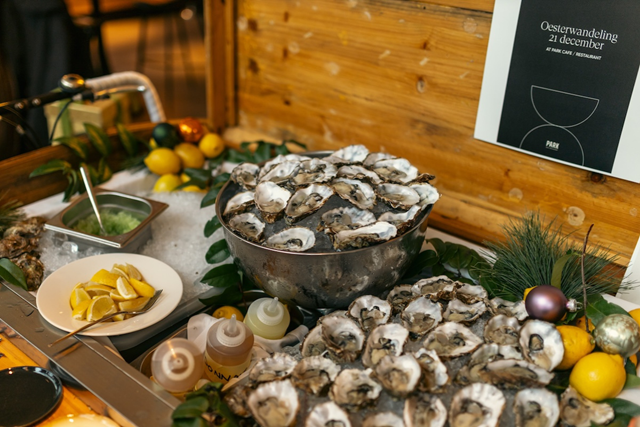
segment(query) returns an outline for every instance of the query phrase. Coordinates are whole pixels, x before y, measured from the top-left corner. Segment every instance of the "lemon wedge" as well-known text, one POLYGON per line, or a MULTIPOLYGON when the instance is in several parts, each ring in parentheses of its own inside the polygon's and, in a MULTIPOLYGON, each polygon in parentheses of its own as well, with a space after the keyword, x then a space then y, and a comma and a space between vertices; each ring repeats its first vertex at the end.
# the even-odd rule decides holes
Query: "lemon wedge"
POLYGON ((84 320, 86 312, 89 306, 92 302, 92 300, 84 300, 77 304, 77 305, 72 311, 72 318, 76 320, 84 320))
POLYGON ((109 295, 113 288, 110 287, 105 285, 94 283, 95 284, 90 284, 84 287, 84 290, 88 293, 91 298, 102 295, 109 295))
POLYGON ((72 291, 70 298, 70 304, 72 309, 75 309, 81 301, 85 301, 92 300, 90 296, 84 288, 78 285, 82 285, 83 284, 78 284, 72 291))
POLYGON ((128 280, 121 277, 119 277, 117 281, 116 289, 120 295, 125 300, 129 300, 134 299, 138 297, 138 295, 135 290, 131 285, 128 280))
POLYGON ((110 298, 115 302, 120 302, 125 301, 125 298, 121 296, 117 290, 118 289, 112 289, 112 290, 109 295, 110 298))
POLYGON ((101 284, 114 288, 117 286, 117 280, 121 277, 117 274, 112 273, 104 269, 102 269, 95 273, 91 279, 91 281, 96 283, 101 284))
POLYGON ((142 281, 144 280, 142 275, 138 269, 132 265, 127 263, 126 266, 126 271, 128 272, 129 278, 134 278, 137 280, 142 281))
POLYGON ((155 290, 152 286, 145 282, 131 277, 130 280, 130 284, 135 290, 139 296, 144 297, 151 297, 155 294, 155 290))
POLYGON ((91 302, 87 309, 86 316, 88 321, 93 321, 98 320, 108 315, 116 312, 117 310, 116 306, 113 300, 109 296, 103 295, 94 298, 91 302))
POLYGON ((143 308, 148 302, 151 299, 147 297, 140 297, 135 299, 122 302, 118 304, 120 311, 125 311, 132 312, 137 311, 143 308))

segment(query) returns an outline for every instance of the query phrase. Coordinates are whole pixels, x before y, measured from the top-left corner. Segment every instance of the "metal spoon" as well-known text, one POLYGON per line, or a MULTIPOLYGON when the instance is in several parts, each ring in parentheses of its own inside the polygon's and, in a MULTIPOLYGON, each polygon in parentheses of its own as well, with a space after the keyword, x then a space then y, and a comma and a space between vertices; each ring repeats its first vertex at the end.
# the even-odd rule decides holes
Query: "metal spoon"
POLYGON ((107 235, 107 234, 103 225, 99 211, 97 199, 96 198, 93 189, 88 168, 86 165, 82 165, 80 169, 81 174, 85 185, 86 190, 95 214, 100 228, 101 235, 107 235))

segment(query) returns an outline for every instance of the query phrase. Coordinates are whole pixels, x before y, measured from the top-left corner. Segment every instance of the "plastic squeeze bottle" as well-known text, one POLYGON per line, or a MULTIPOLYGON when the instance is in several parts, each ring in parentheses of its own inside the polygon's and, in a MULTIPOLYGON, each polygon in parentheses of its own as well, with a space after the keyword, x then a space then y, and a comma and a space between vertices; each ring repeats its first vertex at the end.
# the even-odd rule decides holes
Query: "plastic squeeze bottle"
POLYGON ((203 356, 195 344, 183 338, 173 338, 161 344, 153 353, 151 364, 151 370, 155 381, 168 391, 172 393, 181 393, 192 390, 197 382, 202 377, 204 369, 203 356))
POLYGON ((231 379, 237 377, 247 369, 251 361, 251 354, 254 341, 254 334, 248 327, 241 322, 237 321, 234 313, 230 319, 226 319, 218 322, 213 325, 208 332, 207 339, 205 357, 205 373, 210 380, 225 384, 231 379))
POLYGON ((277 297, 273 299, 269 298, 261 298, 253 302, 249 307, 246 315, 244 321, 248 327, 252 330, 255 335, 268 339, 281 339, 285 334, 290 322, 290 316, 288 311, 284 305, 278 301, 277 297))

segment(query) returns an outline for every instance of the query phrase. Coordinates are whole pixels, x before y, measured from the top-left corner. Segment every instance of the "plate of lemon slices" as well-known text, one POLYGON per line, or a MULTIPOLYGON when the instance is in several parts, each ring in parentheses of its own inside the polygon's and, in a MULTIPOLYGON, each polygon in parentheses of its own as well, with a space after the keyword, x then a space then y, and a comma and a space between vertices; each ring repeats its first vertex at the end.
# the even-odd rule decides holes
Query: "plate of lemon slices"
POLYGON ((167 316, 176 308, 182 297, 183 289, 182 281, 176 271, 168 265, 151 257, 135 254, 118 253, 100 255, 77 260, 57 270, 44 280, 37 293, 36 301, 39 312, 47 321, 56 327, 68 332, 74 331, 89 322, 94 321, 118 311, 137 311, 145 305, 158 289, 163 291, 160 297, 153 307, 146 313, 132 317, 125 314, 118 315, 111 321, 106 321, 83 331, 81 335, 96 336, 112 336, 134 332, 153 325, 167 316))

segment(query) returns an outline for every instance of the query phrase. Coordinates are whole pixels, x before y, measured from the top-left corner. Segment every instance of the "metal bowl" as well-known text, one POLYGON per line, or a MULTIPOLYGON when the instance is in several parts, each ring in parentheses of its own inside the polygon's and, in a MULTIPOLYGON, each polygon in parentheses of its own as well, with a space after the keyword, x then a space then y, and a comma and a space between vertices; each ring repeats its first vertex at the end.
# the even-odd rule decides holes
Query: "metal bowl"
MULTIPOLYGON (((310 309, 333 308, 345 308, 358 296, 369 294, 378 295, 394 286, 418 254, 423 244, 427 227, 427 219, 432 205, 423 211, 415 226, 402 235, 383 243, 363 248, 341 252, 307 253, 295 253, 269 248, 246 240, 235 234, 228 226, 222 215, 228 201, 234 195, 234 191, 229 190, 232 184, 228 182, 219 193, 216 205, 216 214, 222 223, 225 237, 235 262, 244 273, 248 277, 267 293, 280 299, 310 309)), ((303 153, 308 156, 322 157, 329 154, 329 152, 303 153)))

